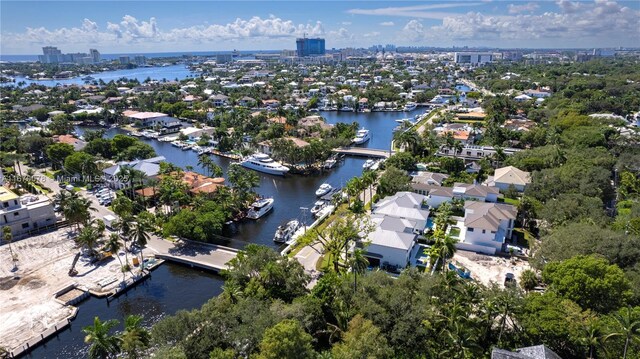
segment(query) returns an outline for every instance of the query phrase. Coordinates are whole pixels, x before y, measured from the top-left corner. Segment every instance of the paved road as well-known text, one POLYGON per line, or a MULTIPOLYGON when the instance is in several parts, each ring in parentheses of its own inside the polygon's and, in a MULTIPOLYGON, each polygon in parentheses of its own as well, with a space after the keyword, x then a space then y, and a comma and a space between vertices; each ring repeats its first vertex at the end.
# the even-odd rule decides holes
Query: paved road
POLYGON ((320 272, 317 271, 317 263, 323 255, 324 249, 322 243, 317 242, 304 247, 294 256, 297 261, 301 263, 304 268, 306 273, 310 275, 312 279, 307 286, 309 288, 313 288, 315 285, 319 276, 320 272))

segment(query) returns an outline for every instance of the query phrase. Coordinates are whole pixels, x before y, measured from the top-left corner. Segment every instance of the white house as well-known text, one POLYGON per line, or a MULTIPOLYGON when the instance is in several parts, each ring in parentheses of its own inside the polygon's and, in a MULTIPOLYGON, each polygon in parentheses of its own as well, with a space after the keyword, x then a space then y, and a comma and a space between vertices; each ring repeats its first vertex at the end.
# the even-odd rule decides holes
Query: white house
POLYGON ((189 127, 180 129, 180 133, 188 137, 189 140, 195 141, 199 139, 205 133, 212 137, 215 130, 213 127, 208 127, 206 126, 201 128, 195 127, 189 127))
POLYGON ((429 210, 427 206, 427 196, 411 192, 402 191, 404 192, 399 192, 392 196, 388 196, 377 203, 373 206, 372 213, 386 215, 399 218, 412 220, 416 222, 416 227, 422 230, 426 227, 427 219, 429 215, 429 210))
POLYGON ((369 260, 370 264, 374 266, 392 267, 396 269, 401 269, 407 266, 418 235, 423 232, 429 215, 429 211, 425 203, 426 197, 412 192, 398 192, 397 194, 385 198, 376 204, 373 209, 370 218, 375 230, 367 236, 368 245, 365 249, 365 255, 369 260))
POLYGON ((371 224, 375 226, 375 230, 368 234, 367 240, 369 243, 364 250, 364 256, 368 258, 369 262, 372 266, 395 267, 399 269, 405 268, 409 263, 410 256, 417 237, 416 233, 418 229, 416 221, 379 214, 372 214, 370 218, 371 224))
POLYGON ((112 188, 120 189, 127 187, 129 183, 129 178, 122 178, 118 175, 123 167, 130 167, 143 173, 147 179, 156 178, 160 171, 160 162, 165 161, 165 157, 161 156, 142 160, 129 161, 131 162, 124 161, 103 170, 103 174, 105 179, 106 184, 112 188))
POLYGON ((492 255, 503 250, 505 240, 511 237, 517 213, 517 208, 512 205, 500 203, 491 203, 472 201, 465 202, 465 217, 458 221, 456 225, 449 227, 448 234, 458 240, 455 246, 459 249, 473 251, 492 255), (455 233, 459 230, 459 234, 455 233))
POLYGON ((494 175, 488 177, 483 184, 497 187, 501 190, 507 190, 512 184, 516 189, 517 191, 522 192, 526 189, 526 187, 531 181, 529 172, 524 171, 512 166, 508 166, 496 169, 494 175))
POLYGON ((424 184, 422 183, 412 183, 411 186, 415 192, 427 196, 426 202, 430 207, 435 208, 439 207, 442 203, 451 202, 455 199, 459 199, 493 203, 497 202, 499 194, 499 189, 496 187, 491 187, 482 185, 461 183, 455 183, 453 187, 444 187, 424 184))
POLYGON ((0 186, 0 228, 7 226, 11 229, 11 233, 16 239, 27 234, 31 231, 48 227, 56 223, 56 218, 51 201, 45 196, 26 195, 20 197, 4 186, 0 186))

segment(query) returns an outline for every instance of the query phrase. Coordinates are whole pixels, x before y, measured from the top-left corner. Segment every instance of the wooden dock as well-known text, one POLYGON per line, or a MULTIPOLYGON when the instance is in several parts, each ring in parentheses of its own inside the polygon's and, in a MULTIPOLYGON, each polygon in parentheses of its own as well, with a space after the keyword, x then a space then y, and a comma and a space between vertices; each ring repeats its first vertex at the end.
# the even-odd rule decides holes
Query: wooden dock
POLYGON ((335 153, 354 156, 373 158, 389 158, 393 153, 389 150, 374 149, 370 148, 356 147, 343 147, 339 148, 336 148, 332 150, 335 153))

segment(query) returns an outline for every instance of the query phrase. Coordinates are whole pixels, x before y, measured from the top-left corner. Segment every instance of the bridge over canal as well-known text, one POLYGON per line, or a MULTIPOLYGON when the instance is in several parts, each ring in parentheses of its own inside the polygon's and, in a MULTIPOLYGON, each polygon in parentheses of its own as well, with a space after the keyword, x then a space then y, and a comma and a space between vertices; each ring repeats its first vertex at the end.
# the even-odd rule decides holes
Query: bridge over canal
POLYGON ((335 153, 346 155, 363 157, 376 158, 389 158, 393 153, 388 150, 375 149, 371 148, 357 147, 342 147, 340 148, 336 148, 332 150, 335 153))

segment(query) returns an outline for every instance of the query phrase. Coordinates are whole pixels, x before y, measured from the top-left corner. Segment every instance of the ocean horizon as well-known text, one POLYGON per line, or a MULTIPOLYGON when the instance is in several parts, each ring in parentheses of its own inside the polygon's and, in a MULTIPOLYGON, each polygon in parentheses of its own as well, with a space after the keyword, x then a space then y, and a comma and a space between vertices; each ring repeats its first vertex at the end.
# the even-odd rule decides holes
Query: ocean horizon
MULTIPOLYGON (((101 58, 104 60, 115 60, 122 56, 131 56, 142 55, 148 58, 179 57, 184 55, 189 56, 214 56, 220 54, 230 54, 235 51, 181 51, 179 52, 162 52, 140 53, 125 53, 101 54, 101 58)), ((11 62, 33 62, 38 61, 38 54, 28 55, 10 55, 0 54, 0 61, 11 62)), ((242 55, 261 53, 269 53, 280 52, 281 50, 245 50, 237 52, 242 55)))

